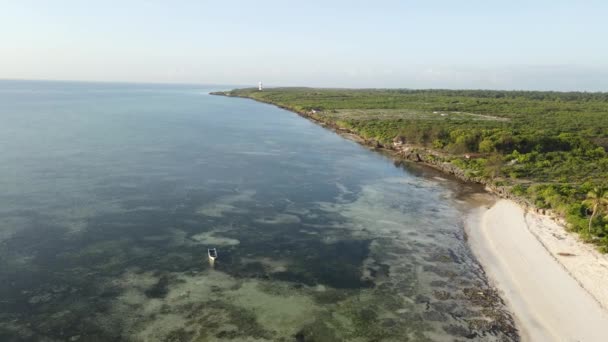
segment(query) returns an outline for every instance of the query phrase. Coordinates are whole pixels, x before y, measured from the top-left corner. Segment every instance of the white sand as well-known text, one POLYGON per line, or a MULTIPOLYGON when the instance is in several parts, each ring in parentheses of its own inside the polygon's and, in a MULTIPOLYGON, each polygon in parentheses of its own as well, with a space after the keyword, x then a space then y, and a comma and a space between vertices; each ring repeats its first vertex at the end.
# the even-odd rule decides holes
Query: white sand
POLYGON ((466 227, 472 248, 496 287, 500 292, 514 314, 521 334, 524 341, 608 341, 608 313, 605 309, 608 304, 608 259, 577 240, 560 226, 546 217, 531 213, 525 213, 523 209, 512 201, 500 200, 490 209, 478 208, 468 217, 466 227), (567 257, 559 256, 558 252, 572 253, 576 255, 567 257))

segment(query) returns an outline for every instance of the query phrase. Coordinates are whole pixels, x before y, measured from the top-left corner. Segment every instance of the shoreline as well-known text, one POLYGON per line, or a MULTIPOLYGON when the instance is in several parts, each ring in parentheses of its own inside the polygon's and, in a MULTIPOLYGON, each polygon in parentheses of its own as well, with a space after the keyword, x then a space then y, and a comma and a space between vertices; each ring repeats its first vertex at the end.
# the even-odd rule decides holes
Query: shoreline
POLYGON ((512 194, 507 187, 501 186, 496 186, 487 182, 482 177, 472 177, 466 174, 466 172, 450 162, 446 162, 442 160, 444 154, 422 146, 408 144, 398 145, 384 145, 378 141, 371 139, 367 139, 361 136, 354 131, 323 120, 314 113, 298 110, 279 104, 255 98, 233 94, 228 91, 210 92, 211 95, 239 98, 250 100, 280 108, 298 115, 336 133, 346 139, 354 141, 363 146, 376 150, 383 150, 394 154, 396 158, 424 165, 448 175, 450 175, 466 183, 472 183, 484 186, 485 190, 501 198, 511 199, 526 208, 531 208, 538 212, 549 214, 558 219, 551 210, 535 208, 533 204, 526 199, 512 194))
POLYGON ((213 95, 243 98, 285 109, 335 132, 343 137, 375 150, 383 150, 393 154, 396 159, 407 160, 432 168, 466 183, 472 183, 485 186, 486 194, 482 194, 483 199, 470 207, 465 219, 465 232, 468 237, 468 244, 487 274, 494 288, 498 290, 510 309, 523 341, 608 341, 608 261, 608 256, 602 254, 592 245, 581 242, 576 235, 566 231, 564 220, 550 210, 539 209, 525 199, 512 194, 507 188, 490 184, 480 178, 466 176, 463 170, 450 163, 442 161, 438 152, 419 146, 410 145, 386 146, 374 140, 367 140, 352 131, 324 121, 310 113, 249 97, 232 95, 224 92, 213 93, 213 95), (524 260, 524 255, 529 256, 530 260, 524 260), (494 201, 490 207, 483 208, 494 201))
POLYGON ((482 205, 472 209, 466 217, 465 228, 471 249, 487 273, 490 280, 512 312, 523 341, 604 341, 608 339, 608 313, 605 308, 608 301, 605 286, 608 282, 608 268, 601 263, 608 263, 608 258, 570 236, 571 240, 563 237, 565 230, 548 217, 527 211, 513 201, 500 199, 489 208, 482 205))

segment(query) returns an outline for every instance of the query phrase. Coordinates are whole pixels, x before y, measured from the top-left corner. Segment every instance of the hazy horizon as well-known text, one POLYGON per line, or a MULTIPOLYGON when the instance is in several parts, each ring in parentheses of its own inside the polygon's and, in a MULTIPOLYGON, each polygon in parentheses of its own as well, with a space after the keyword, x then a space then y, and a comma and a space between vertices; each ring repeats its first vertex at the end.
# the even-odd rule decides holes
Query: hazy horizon
MULTIPOLYGON (((143 81, 113 80, 86 80, 64 79, 0 79, 0 82, 4 81, 27 82, 55 82, 76 83, 121 84, 170 86, 191 86, 212 87, 224 90, 252 88, 257 88, 259 83, 245 84, 222 84, 218 83, 166 82, 143 81)), ((608 91, 598 90, 564 90, 542 89, 525 89, 514 88, 510 89, 504 88, 469 88, 429 87, 425 88, 405 87, 362 87, 353 86, 349 87, 333 86, 286 85, 270 85, 264 84, 264 89, 283 88, 300 88, 323 89, 355 89, 359 90, 372 89, 385 89, 424 90, 464 90, 497 91, 537 91, 560 92, 605 93, 608 91)))
POLYGON ((481 1, 458 3, 447 1, 378 1, 373 4, 339 0, 328 3, 317 1, 293 4, 274 0, 254 2, 234 1, 228 4, 208 1, 182 1, 176 6, 157 1, 133 1, 126 4, 117 1, 89 2, 66 0, 51 3, 27 0, 4 4, 0 19, 0 79, 186 84, 209 84, 254 86, 260 79, 268 86, 289 86, 361 88, 466 89, 585 91, 608 91, 608 47, 601 43, 608 34, 608 27, 602 24, 608 9, 608 4, 598 1, 513 1, 508 3, 481 1))

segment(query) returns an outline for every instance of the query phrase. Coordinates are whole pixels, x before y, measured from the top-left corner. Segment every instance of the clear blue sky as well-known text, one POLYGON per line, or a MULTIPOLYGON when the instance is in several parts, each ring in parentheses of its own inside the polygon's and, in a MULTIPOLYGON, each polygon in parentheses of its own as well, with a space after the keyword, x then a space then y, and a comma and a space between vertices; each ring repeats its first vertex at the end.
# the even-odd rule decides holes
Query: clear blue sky
POLYGON ((309 0, 305 1, 253 0, 132 1, 0 0, 0 78, 204 83, 253 85, 262 80, 268 85, 367 87, 450 88, 537 89, 608 91, 608 1, 516 0, 507 1, 477 0, 376 1, 309 0))

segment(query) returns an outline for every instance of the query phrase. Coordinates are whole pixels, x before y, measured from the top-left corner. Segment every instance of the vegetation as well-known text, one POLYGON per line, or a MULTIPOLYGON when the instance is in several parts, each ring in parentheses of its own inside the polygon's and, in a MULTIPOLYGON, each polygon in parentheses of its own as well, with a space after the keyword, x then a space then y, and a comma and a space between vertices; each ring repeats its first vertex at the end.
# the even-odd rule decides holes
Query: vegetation
POLYGON ((587 199, 583 203, 590 207, 592 212, 589 221, 588 232, 591 233, 591 231, 593 220, 597 213, 601 211, 608 206, 608 190, 603 187, 596 187, 587 194, 587 199))
POLYGON ((240 89, 225 93, 231 96, 247 97, 280 106, 351 131, 366 139, 389 145, 396 141, 437 151, 441 158, 461 168, 468 174, 489 184, 504 186, 512 193, 526 199, 540 209, 551 209, 566 219, 571 230, 579 232, 584 239, 598 244, 603 251, 608 251, 608 219, 597 215, 608 200, 602 193, 592 191, 604 183, 608 176, 608 93, 465 90, 392 90, 370 89, 363 90, 292 88, 276 88, 260 92, 254 89, 240 89))

